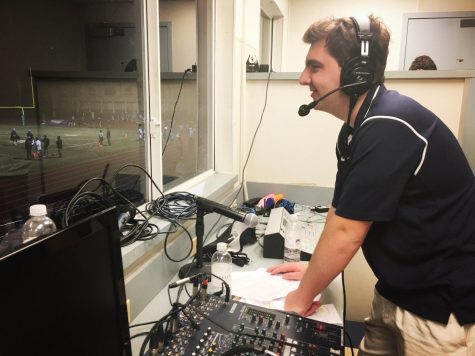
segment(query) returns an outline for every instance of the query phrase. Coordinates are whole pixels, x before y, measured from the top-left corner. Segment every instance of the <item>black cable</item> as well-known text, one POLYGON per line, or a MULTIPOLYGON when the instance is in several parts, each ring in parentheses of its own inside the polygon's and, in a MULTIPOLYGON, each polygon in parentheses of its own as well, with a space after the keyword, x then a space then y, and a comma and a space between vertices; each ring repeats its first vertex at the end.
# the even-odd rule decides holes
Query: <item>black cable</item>
MULTIPOLYGON (((260 116, 260 120, 254 134, 243 169, 241 175, 242 181, 238 190, 234 198, 231 202, 231 204, 236 201, 242 189, 244 184, 244 180, 245 170, 247 166, 252 150, 258 131, 262 123, 265 110, 267 105, 268 91, 270 80, 271 73, 272 73, 270 69, 267 79, 266 85, 264 105, 260 116)), ((209 237, 210 232, 213 230, 220 220, 221 220, 222 216, 220 216, 213 226, 208 231, 204 239, 203 243, 205 243, 209 237)))
MULTIPOLYGON (((69 215, 71 210, 74 206, 76 202, 82 199, 85 195, 89 195, 95 197, 99 200, 104 199, 101 195, 97 193, 91 192, 84 193, 83 190, 88 184, 96 180, 98 180, 101 182, 95 190, 102 185, 105 180, 97 177, 92 177, 94 178, 89 179, 85 182, 81 186, 73 197, 69 202, 63 214, 62 224, 65 227, 69 225, 69 215)), ((112 202, 108 202, 108 206, 112 206, 112 202)))
POLYGON ((129 340, 131 340, 137 337, 145 336, 149 334, 149 332, 143 332, 136 334, 132 336, 130 336, 129 340))
MULTIPOLYGON (((140 237, 139 237, 134 241, 145 241, 150 240, 154 238, 160 234, 160 232, 158 226, 154 224, 150 223, 148 223, 145 227, 140 237)), ((129 223, 125 224, 125 230, 128 230, 136 224, 140 224, 146 222, 143 220, 135 220, 131 223, 129 223)))
POLYGON ((226 291, 225 294, 225 303, 228 303, 230 299, 230 287, 228 283, 221 277, 217 276, 216 274, 210 273, 210 275, 222 281, 222 286, 224 286, 226 291))
MULTIPOLYGON (((189 298, 185 303, 186 304, 175 303, 176 307, 177 308, 173 309, 168 313, 157 321, 138 324, 129 327, 129 328, 139 326, 146 325, 154 323, 154 326, 152 327, 143 341, 140 351, 139 356, 145 356, 145 349, 148 343, 153 329, 159 325, 163 325, 166 321, 168 323, 170 318, 174 317, 174 316, 179 314, 182 310, 189 306, 198 296, 200 294, 201 286, 197 293, 189 298)), ((168 326, 164 329, 168 330, 168 326)), ((178 297, 178 299, 180 295, 180 291, 178 297)))
POLYGON ((351 352, 351 355, 354 356, 353 345, 351 338, 349 334, 345 329, 344 332, 344 333, 347 338, 348 339, 351 352))
POLYGON ((239 345, 221 354, 221 356, 225 356, 240 355, 245 353, 249 354, 249 352, 252 352, 253 356, 255 354, 264 354, 264 349, 263 347, 259 347, 252 345, 239 345))
POLYGON ((161 232, 161 234, 166 234, 164 245, 164 253, 168 259, 174 262, 181 262, 188 258, 191 254, 193 249, 193 239, 189 231, 182 225, 177 220, 188 220, 193 219, 197 209, 194 195, 187 192, 174 192, 162 196, 146 205, 146 211, 151 215, 156 215, 170 222, 172 228, 165 232, 161 232), (171 257, 168 250, 168 240, 171 234, 177 232, 176 226, 181 228, 188 236, 190 243, 190 248, 187 254, 182 259, 176 259, 171 257))
POLYGON ((170 256, 168 252, 167 245, 168 239, 171 233, 167 233, 164 243, 164 252, 166 256, 170 261, 175 262, 181 262, 188 258, 192 253, 193 251, 193 239, 189 231, 184 226, 179 223, 175 221, 174 223, 182 228, 188 236, 190 243, 190 248, 188 252, 183 258, 179 259, 175 259, 170 256))
POLYGON ((129 326, 129 330, 130 328, 134 328, 136 327, 148 325, 157 323, 160 320, 156 320, 152 321, 141 323, 130 325, 129 326))
POLYGON ((147 335, 143 341, 142 344, 139 355, 144 356, 145 354, 145 349, 147 346, 153 329, 159 325, 163 325, 165 322, 169 321, 170 318, 173 317, 176 311, 174 310, 168 313, 156 322, 154 325, 147 334, 147 335))
POLYGON ((183 74, 179 90, 176 101, 175 102, 173 111, 172 116, 170 122, 170 126, 167 138, 165 144, 165 145, 162 151, 162 157, 164 154, 166 149, 171 135, 174 118, 176 109, 181 93, 184 82, 185 77, 188 72, 192 72, 191 71, 190 67, 183 72, 183 74))
MULTIPOLYGON (((236 201, 242 189, 244 184, 244 180, 245 170, 247 166, 257 134, 261 125, 263 121, 263 118, 267 104, 268 94, 268 90, 270 82, 270 77, 272 72, 270 68, 270 70, 267 79, 265 92, 265 96, 264 105, 261 113, 259 122, 254 134, 243 169, 241 175, 242 181, 238 190, 234 198, 231 202, 231 204, 236 201)), ((208 231, 203 240, 203 243, 205 243, 209 237, 209 235, 213 230, 219 222, 223 216, 220 216, 213 226, 208 231)))
MULTIPOLYGON (((120 241, 121 248, 122 247, 129 245, 138 240, 144 239, 145 240, 150 239, 158 235, 159 230, 157 226, 148 222, 154 215, 146 216, 126 197, 117 189, 115 188, 108 182, 102 178, 94 177, 85 182, 68 204, 63 215, 63 225, 67 227, 70 223, 70 218, 71 212, 75 209, 79 202, 87 197, 93 197, 96 203, 102 203, 101 208, 103 209, 116 205, 108 197, 92 192, 82 192, 87 185, 96 180, 100 182, 98 187, 103 186, 103 194, 110 196, 112 193, 119 198, 128 206, 143 217, 145 220, 136 220, 132 223, 127 224, 126 234, 121 236, 120 241)), ((114 177, 124 168, 130 166, 136 167, 146 172, 142 167, 130 164, 132 165, 125 165, 115 172, 114 177)), ((88 208, 93 203, 89 200, 85 207, 88 208)), ((152 183, 156 186, 156 185, 152 178, 152 183)))
POLYGON ((148 204, 147 203, 146 209, 149 214, 155 214, 167 220, 172 221, 187 219, 191 219, 196 214, 197 208, 195 200, 195 195, 187 192, 175 192, 164 195, 148 204))
POLYGON ((164 194, 163 193, 158 186, 151 176, 144 168, 139 165, 133 164, 126 164, 118 169, 113 175, 111 179, 111 181, 114 181, 119 172, 125 168, 130 167, 134 167, 139 169, 145 174, 146 174, 150 181, 153 185, 160 193, 163 197, 164 194))
POLYGON ((346 295, 345 278, 344 269, 341 274, 342 274, 342 282, 343 302, 343 331, 346 336, 347 336, 350 344, 352 356, 353 356, 353 344, 349 334, 347 333, 346 328, 346 307, 347 309, 346 300, 346 295))
POLYGON ((244 180, 245 170, 247 166, 252 150, 257 134, 261 125, 263 121, 263 118, 267 104, 268 94, 268 90, 270 81, 270 77, 272 72, 270 68, 269 73, 267 79, 265 93, 264 105, 261 114, 259 122, 252 139, 251 143, 245 163, 243 167, 242 174, 241 173, 242 181, 242 182, 238 191, 233 201, 236 200, 240 193, 242 189, 244 184, 244 180))

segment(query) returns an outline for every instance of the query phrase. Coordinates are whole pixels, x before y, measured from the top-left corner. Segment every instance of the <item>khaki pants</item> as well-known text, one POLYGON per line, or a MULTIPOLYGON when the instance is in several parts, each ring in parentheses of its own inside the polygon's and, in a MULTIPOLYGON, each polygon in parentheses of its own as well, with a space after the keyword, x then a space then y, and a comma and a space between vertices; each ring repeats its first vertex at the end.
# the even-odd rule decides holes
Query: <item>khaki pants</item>
POLYGON ((447 325, 423 319, 401 308, 384 298, 375 290, 370 316, 365 319, 365 336, 360 343, 358 356, 375 355, 404 355, 408 356, 435 355, 475 356, 475 324, 460 326, 452 313, 447 325))

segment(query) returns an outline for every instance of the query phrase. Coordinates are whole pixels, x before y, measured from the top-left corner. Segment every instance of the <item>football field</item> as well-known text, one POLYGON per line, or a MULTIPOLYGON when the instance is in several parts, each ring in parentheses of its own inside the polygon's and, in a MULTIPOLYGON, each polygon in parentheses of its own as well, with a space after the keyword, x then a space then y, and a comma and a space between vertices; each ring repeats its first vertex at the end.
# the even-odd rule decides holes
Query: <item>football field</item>
MULTIPOLYGON (((99 128, 95 128, 42 125, 38 130, 31 128, 33 136, 42 139, 45 134, 50 139, 49 152, 42 159, 36 158, 28 160, 25 145, 25 140, 28 127, 15 127, 16 131, 20 138, 15 145, 10 140, 11 125, 0 125, 0 179, 1 183, 0 192, 2 199, 0 205, 13 204, 19 208, 24 205, 29 205, 35 201, 39 195, 53 193, 76 187, 82 182, 93 177, 103 177, 111 183, 112 175, 123 166, 129 164, 134 164, 144 167, 145 157, 144 150, 145 142, 139 138, 137 129, 111 128, 111 145, 108 145, 105 127, 103 131, 104 135, 103 146, 98 143, 99 128), (60 135, 63 142, 62 156, 60 159, 56 145, 56 137, 60 135)), ((137 168, 128 167, 120 173, 126 173, 144 175, 137 168)), ((0 210, 7 209, 3 205, 0 210)))
MULTIPOLYGON (((114 128, 111 129, 111 144, 109 147, 106 135, 106 129, 102 128, 104 137, 103 142, 100 146, 98 137, 99 133, 99 128, 91 128, 59 126, 50 126, 42 125, 39 130, 31 129, 33 136, 42 139, 45 134, 50 139, 49 152, 42 161, 43 169, 52 169, 95 160, 104 158, 108 160, 118 154, 137 150, 143 147, 144 142, 138 138, 138 131, 134 129, 114 128), (60 135, 63 142, 62 158, 58 158, 58 152, 56 146, 56 137, 60 135)), ((17 163, 27 160, 25 145, 25 140, 28 129, 21 127, 16 127, 16 131, 20 138, 16 145, 10 141, 11 126, 0 125, 0 156, 2 156, 1 165, 6 157, 8 157, 17 163)), ((39 172, 40 168, 39 159, 33 159, 28 166, 28 171, 32 173, 39 172)))

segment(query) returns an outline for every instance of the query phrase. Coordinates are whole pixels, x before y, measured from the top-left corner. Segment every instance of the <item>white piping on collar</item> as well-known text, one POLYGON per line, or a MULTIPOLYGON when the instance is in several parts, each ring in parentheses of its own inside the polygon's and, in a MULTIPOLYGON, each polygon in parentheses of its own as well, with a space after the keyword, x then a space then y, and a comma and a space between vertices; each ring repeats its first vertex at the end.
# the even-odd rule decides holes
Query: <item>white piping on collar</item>
POLYGON ((367 110, 364 116, 365 119, 367 115, 372 105, 372 104, 378 93, 380 88, 380 85, 378 85, 377 89, 376 89, 374 94, 369 105, 367 110))

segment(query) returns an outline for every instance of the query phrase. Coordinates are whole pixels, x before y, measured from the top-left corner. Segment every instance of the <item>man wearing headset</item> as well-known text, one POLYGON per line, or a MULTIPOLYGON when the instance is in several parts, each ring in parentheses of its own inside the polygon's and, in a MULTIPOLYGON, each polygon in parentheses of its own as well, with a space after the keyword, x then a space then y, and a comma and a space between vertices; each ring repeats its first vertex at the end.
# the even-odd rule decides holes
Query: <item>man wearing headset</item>
POLYGON ((366 259, 378 279, 370 315, 365 321, 365 336, 361 342, 359 355, 475 355, 475 239, 475 178, 456 139, 442 121, 415 101, 383 86, 390 33, 379 19, 371 16, 360 21, 352 18, 326 19, 311 25, 302 38, 310 47, 299 83, 309 87, 314 102, 308 106, 330 113, 344 122, 337 141, 336 153, 338 164, 334 195, 323 232, 308 265, 291 263, 269 268, 271 274, 282 274, 284 278, 301 280, 299 288, 287 295, 285 309, 306 316, 312 314, 319 305, 314 299, 346 266, 361 246, 366 259), (326 97, 335 88, 341 89, 326 97))

